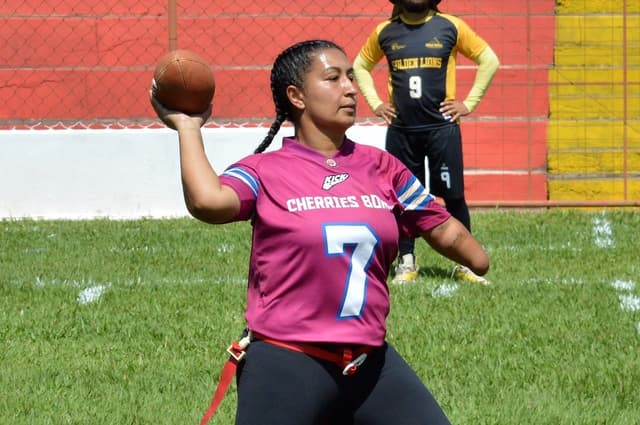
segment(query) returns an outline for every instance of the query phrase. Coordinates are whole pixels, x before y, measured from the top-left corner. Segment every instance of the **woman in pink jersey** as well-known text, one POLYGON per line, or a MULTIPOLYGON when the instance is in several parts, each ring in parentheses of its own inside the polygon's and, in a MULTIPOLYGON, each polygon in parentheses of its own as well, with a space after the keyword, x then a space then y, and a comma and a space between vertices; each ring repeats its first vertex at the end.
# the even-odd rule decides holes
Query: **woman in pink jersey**
POLYGON ((231 349, 242 360, 235 360, 238 398, 236 425, 393 424, 449 424, 448 419, 421 380, 385 338, 389 301, 387 278, 398 250, 398 236, 423 237, 436 251, 482 275, 489 269, 488 255, 467 229, 440 206, 401 162, 383 150, 356 143, 346 137, 346 130, 354 124, 356 115, 356 91, 351 63, 342 49, 331 41, 310 40, 288 47, 275 60, 271 74, 271 87, 277 117, 254 155, 241 159, 218 176, 206 158, 200 129, 211 112, 195 117, 164 109, 152 96, 151 101, 161 120, 178 132, 182 181, 187 208, 195 218, 214 224, 250 219, 253 226, 246 309, 247 337, 231 349), (281 148, 263 154, 286 119, 294 124, 294 136, 284 138, 281 148))

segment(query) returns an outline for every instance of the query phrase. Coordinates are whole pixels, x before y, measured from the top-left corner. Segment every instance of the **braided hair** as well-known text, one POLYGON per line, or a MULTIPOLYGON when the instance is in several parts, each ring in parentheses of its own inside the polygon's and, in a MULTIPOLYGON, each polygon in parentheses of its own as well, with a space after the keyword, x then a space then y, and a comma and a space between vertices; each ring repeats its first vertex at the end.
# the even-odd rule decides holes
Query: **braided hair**
POLYGON ((291 85, 301 88, 304 86, 304 78, 314 60, 314 54, 317 50, 328 49, 338 49, 344 53, 343 49, 332 41, 322 40, 307 40, 295 44, 282 51, 275 60, 271 72, 271 90, 276 112, 276 117, 271 126, 268 133, 259 146, 255 149, 254 153, 261 153, 270 145, 281 126, 286 120, 293 121, 295 111, 287 95, 287 87, 291 85))

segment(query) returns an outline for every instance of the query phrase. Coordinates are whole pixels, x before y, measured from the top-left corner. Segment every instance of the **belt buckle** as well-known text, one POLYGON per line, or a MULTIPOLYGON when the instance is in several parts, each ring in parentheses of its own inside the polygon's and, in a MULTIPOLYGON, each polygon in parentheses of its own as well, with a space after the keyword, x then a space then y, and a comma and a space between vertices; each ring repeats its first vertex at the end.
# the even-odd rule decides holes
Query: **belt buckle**
POLYGON ((344 376, 351 375, 356 372, 357 368, 362 365, 365 361, 367 357, 367 353, 362 353, 356 358, 352 361, 346 365, 342 372, 344 376))
POLYGON ((246 353, 246 348, 250 343, 252 336, 250 330, 247 335, 240 339, 240 341, 234 341, 226 350, 229 355, 237 362, 239 362, 245 357, 246 353))
POLYGON ((232 343, 226 350, 229 355, 238 362, 239 362, 245 357, 246 353, 247 352, 236 343, 232 343))

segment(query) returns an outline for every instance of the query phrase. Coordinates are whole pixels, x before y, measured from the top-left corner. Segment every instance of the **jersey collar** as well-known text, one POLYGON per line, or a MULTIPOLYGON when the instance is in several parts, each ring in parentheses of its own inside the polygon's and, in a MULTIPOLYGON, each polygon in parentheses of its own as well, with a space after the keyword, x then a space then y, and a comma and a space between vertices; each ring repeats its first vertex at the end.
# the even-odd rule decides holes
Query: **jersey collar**
MULTIPOLYGON (((282 145, 282 149, 289 152, 295 153, 295 154, 310 158, 315 158, 319 159, 323 162, 327 159, 325 156, 301 143, 292 137, 283 137, 282 145)), ((330 157, 334 159, 343 158, 349 155, 353 152, 355 145, 353 141, 346 137, 343 144, 335 154, 330 157)))
POLYGON ((438 13, 434 10, 430 10, 425 17, 415 20, 411 20, 407 18, 404 14, 399 14, 401 21, 409 25, 417 25, 422 24, 428 21, 434 16, 438 13))

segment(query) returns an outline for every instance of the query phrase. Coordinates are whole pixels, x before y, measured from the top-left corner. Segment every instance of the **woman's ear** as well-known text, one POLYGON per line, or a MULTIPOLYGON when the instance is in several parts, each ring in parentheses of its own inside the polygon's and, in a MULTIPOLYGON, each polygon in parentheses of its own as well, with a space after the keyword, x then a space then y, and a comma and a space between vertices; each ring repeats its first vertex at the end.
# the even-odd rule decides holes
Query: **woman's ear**
POLYGON ((293 85, 289 85, 286 90, 288 99, 293 106, 298 109, 302 110, 305 108, 304 95, 301 90, 301 89, 293 85))

